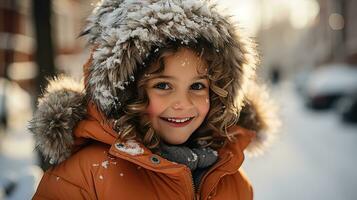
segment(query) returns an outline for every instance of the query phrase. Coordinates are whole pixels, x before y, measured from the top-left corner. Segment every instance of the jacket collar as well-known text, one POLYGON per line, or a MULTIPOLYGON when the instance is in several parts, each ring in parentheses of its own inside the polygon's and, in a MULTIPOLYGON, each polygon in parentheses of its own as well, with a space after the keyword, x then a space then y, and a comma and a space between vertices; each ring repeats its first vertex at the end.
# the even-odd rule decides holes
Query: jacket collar
MULTIPOLYGON (((157 155, 140 143, 134 140, 123 141, 118 138, 118 134, 112 129, 110 124, 106 119, 104 115, 99 112, 94 103, 90 102, 87 107, 88 118, 80 121, 74 132, 77 139, 75 144, 79 144, 83 143, 83 138, 90 139, 105 143, 111 145, 109 153, 112 155, 136 164, 144 168, 154 171, 165 173, 171 173, 176 171, 171 169, 180 169, 185 166, 167 160, 157 155)), ((254 137, 255 133, 246 129, 237 126, 233 126, 227 131, 231 132, 235 132, 237 136, 234 142, 230 142, 220 149, 218 151, 219 157, 219 161, 216 163, 222 171, 229 173, 233 173, 237 171, 241 165, 244 159, 243 151, 249 144, 254 137)))
MULTIPOLYGON (((128 161, 147 169, 158 172, 165 173, 174 173, 176 168, 179 170, 185 166, 181 164, 174 163, 160 156, 153 153, 143 145, 135 140, 123 141, 117 139, 111 146, 109 153, 114 156, 128 161)), ((218 151, 219 157, 219 161, 212 167, 216 168, 218 167, 226 173, 233 173, 237 171, 241 165, 244 159, 244 155, 242 151, 238 141, 228 145, 224 147, 218 151)))
POLYGON ((87 106, 87 117, 79 122, 75 128, 73 133, 77 141, 82 138, 87 139, 91 139, 108 144, 110 145, 114 143, 114 142, 118 136, 118 134, 112 129, 110 124, 108 121, 101 112, 99 112, 97 108, 93 102, 89 102, 87 106))

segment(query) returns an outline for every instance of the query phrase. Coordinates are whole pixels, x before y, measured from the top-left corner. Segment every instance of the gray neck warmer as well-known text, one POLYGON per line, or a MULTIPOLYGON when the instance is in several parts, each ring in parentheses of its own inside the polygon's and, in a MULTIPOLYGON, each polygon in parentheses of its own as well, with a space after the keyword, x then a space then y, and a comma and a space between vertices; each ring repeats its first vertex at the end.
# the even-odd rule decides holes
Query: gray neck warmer
POLYGON ((178 163, 183 164, 190 168, 195 186, 198 186, 202 178, 205 173, 209 168, 211 166, 217 161, 218 157, 217 152, 212 149, 208 147, 204 148, 194 148, 190 149, 189 147, 183 146, 177 146, 164 144, 160 144, 160 155, 166 159, 170 161, 178 163))

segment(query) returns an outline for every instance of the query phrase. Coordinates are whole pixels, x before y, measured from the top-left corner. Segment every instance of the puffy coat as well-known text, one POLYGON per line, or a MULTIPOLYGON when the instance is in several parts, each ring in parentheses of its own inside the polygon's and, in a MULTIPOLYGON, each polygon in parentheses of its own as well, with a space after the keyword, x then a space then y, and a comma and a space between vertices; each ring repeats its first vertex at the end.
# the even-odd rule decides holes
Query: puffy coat
POLYGON ((274 117, 271 113, 265 113, 262 105, 266 105, 267 101, 259 90, 251 90, 251 96, 245 96, 250 103, 243 108, 238 125, 231 127, 229 131, 239 133, 235 141, 229 143, 218 151, 219 159, 217 163, 209 169, 198 188, 193 188, 191 173, 189 169, 184 165, 171 162, 153 153, 141 144, 134 141, 120 141, 117 134, 107 122, 106 117, 93 102, 86 103, 84 95, 82 85, 64 77, 60 77, 50 83, 45 94, 39 101, 39 105, 30 124, 30 129, 35 135, 37 145, 46 156, 55 158, 53 167, 46 171, 35 194, 33 199, 180 199, 230 199, 251 200, 253 196, 253 190, 248 180, 240 168, 244 158, 243 150, 252 155, 261 152, 274 135, 272 124, 274 117), (254 130, 248 130, 247 126, 259 127, 264 129, 254 130))
POLYGON ((189 168, 184 165, 171 162, 153 153, 139 143, 132 141, 123 142, 115 138, 115 132, 108 127, 94 105, 90 104, 88 111, 89 115, 88 119, 81 121, 75 130, 75 135, 78 137, 95 139, 90 144, 82 148, 65 161, 45 173, 33 199, 134 199, 140 200, 145 199, 188 199, 236 199, 249 200, 253 199, 252 188, 240 168, 244 158, 243 150, 249 143, 255 133, 239 127, 233 127, 230 131, 238 131, 240 134, 236 142, 230 144, 218 151, 219 155, 219 160, 206 174, 196 193, 192 181, 191 172, 189 168))
POLYGON ((59 77, 50 83, 39 103, 29 128, 34 135, 38 149, 56 165, 45 173, 33 199, 211 199, 235 199, 248 200, 253 198, 252 188, 240 168, 244 158, 243 150, 252 154, 259 153, 271 140, 276 132, 277 123, 274 110, 264 88, 257 85, 255 78, 255 69, 257 61, 254 45, 249 40, 228 17, 224 16, 205 0, 102 0, 96 7, 88 19, 88 23, 83 32, 88 37, 92 50, 92 55, 84 69, 84 83, 79 83, 65 77, 59 77), (222 112, 235 112, 239 118, 237 124, 228 129, 239 133, 235 141, 229 142, 219 150, 218 161, 204 176, 198 189, 193 188, 191 173, 187 167, 171 162, 152 153, 146 148, 135 141, 118 141, 119 135, 113 130, 109 120, 119 117, 114 113, 123 113, 123 108, 130 99, 134 98, 131 91, 138 71, 145 66, 148 56, 158 48, 164 48, 170 40, 186 45, 203 41, 210 44, 217 58, 221 59, 222 70, 232 75, 228 82, 218 82, 219 86, 227 91, 227 100, 230 106, 222 107, 222 112))

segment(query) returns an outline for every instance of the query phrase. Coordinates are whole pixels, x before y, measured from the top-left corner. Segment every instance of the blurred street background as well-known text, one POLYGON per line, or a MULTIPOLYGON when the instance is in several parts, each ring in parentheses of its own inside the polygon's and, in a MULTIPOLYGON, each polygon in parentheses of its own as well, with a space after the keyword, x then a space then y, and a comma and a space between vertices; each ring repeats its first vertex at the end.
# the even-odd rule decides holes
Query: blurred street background
MULTIPOLYGON (((261 61, 258 71, 261 82, 266 83, 279 107, 279 114, 282 120, 282 127, 275 140, 262 156, 255 157, 247 157, 243 167, 255 190, 255 200, 278 200, 282 199, 301 200, 357 200, 357 93, 357 0, 218 0, 222 12, 231 13, 248 34, 258 43, 261 61)), ((36 105, 36 100, 46 85, 46 78, 62 73, 68 74, 78 80, 82 78, 82 66, 90 55, 85 40, 78 37, 85 20, 97 2, 93 0, 0 0, 0 200, 22 200, 31 198, 43 173, 48 165, 35 149, 33 137, 26 128, 36 105)))

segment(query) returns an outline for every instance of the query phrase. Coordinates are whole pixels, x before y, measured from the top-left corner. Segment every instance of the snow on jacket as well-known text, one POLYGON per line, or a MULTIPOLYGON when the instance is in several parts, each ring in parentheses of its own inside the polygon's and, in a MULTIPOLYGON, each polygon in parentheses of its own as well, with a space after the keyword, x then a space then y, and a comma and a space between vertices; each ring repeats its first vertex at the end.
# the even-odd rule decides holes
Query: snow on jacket
POLYGON ((30 123, 30 130, 34 133, 36 144, 45 156, 51 159, 54 166, 44 174, 34 199, 239 199, 248 200, 253 198, 252 188, 240 168, 244 158, 243 150, 253 154, 260 153, 273 137, 277 123, 274 110, 269 104, 270 100, 264 89, 257 84, 254 78, 256 61, 254 47, 240 32, 238 28, 206 1, 194 0, 103 0, 95 8, 84 31, 93 47, 93 53, 84 68, 84 83, 78 83, 66 77, 60 77, 52 81, 47 88, 30 123), (197 41, 202 39, 210 43, 224 61, 224 67, 231 71, 232 81, 225 89, 231 93, 228 94, 234 108, 222 108, 236 111, 240 117, 236 125, 229 128, 229 132, 239 132, 237 138, 218 150, 219 161, 204 175, 198 188, 193 188, 191 173, 187 166, 171 162, 155 154, 135 140, 121 141, 109 122, 115 111, 120 110, 127 100, 131 97, 127 87, 135 80, 135 72, 139 66, 154 49, 164 47, 167 41, 180 41, 184 44, 197 41))

